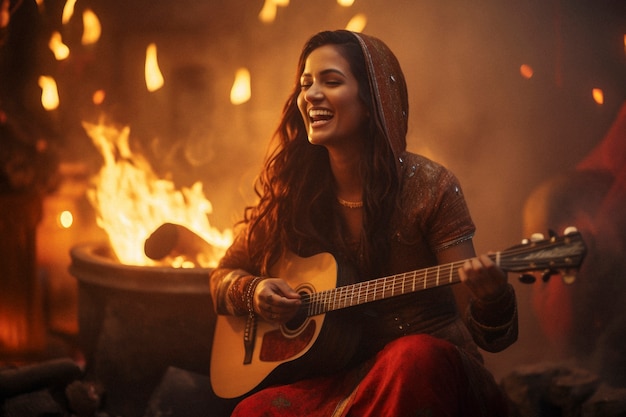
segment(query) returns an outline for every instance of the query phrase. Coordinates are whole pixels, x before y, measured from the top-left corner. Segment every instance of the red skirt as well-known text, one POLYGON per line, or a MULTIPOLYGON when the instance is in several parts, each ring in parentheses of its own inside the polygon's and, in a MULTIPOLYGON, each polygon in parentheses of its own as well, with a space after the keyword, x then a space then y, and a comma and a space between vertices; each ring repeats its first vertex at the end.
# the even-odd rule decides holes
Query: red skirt
POLYGON ((346 416, 399 417, 411 416, 448 417, 456 416, 471 417, 504 417, 508 415, 506 400, 492 376, 482 365, 449 342, 426 335, 413 335, 400 338, 390 343, 371 360, 355 369, 330 376, 304 380, 292 384, 269 387, 248 397, 238 404, 231 416, 238 417, 262 416, 267 417, 301 417, 305 416, 342 417, 346 416))

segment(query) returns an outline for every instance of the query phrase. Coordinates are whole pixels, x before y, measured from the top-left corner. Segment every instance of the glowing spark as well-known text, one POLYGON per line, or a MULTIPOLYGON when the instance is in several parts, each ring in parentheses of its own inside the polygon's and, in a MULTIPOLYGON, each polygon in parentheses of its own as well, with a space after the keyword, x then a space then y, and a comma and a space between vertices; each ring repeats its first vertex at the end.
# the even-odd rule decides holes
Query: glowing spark
POLYGON ((346 28, 346 29, 354 32, 362 32, 365 27, 367 23, 367 18, 365 14, 360 13, 356 15, 347 23, 346 28))
POLYGON ((100 89, 96 90, 92 96, 92 102, 97 105, 101 105, 104 101, 106 97, 106 93, 104 90, 100 89))
POLYGON ((10 17, 10 1, 8 0, 3 0, 0 4, 0 29, 4 29, 5 28, 9 25, 10 17))
POLYGON ((155 43, 151 43, 147 48, 146 52, 145 69, 145 79, 147 88, 149 92, 154 92, 161 88, 164 84, 164 79, 159 67, 157 57, 157 48, 155 43))
POLYGON ((57 85, 53 77, 47 76, 40 76, 38 80, 39 85, 42 89, 41 102, 44 108, 49 111, 58 108, 59 104, 59 98, 58 94, 57 85))
POLYGON ((86 9, 83 13, 83 22, 84 30, 81 42, 82 45, 88 45, 95 44, 99 39, 101 35, 101 25, 99 20, 95 13, 89 9, 86 9))
POLYGON ((65 229, 67 229, 71 227, 73 223, 74 219, 72 213, 69 211, 65 210, 59 215, 58 222, 61 227, 65 229))
POLYGON ((231 103, 236 105, 245 103, 249 100, 251 96, 250 75, 249 71, 245 68, 239 68, 236 73, 234 82, 231 90, 230 97, 231 103))
POLYGON ((533 68, 531 66, 524 64, 520 66, 520 73, 523 78, 528 79, 532 78, 532 77, 534 74, 533 68))
POLYGON ((76 1, 77 0, 67 0, 67 1, 64 6, 62 14, 62 23, 63 25, 67 24, 70 20, 74 13, 74 9, 76 1))
POLYGON ((69 56, 70 52, 69 48, 62 41, 61 35, 58 31, 54 31, 52 34, 48 45, 50 49, 54 54, 56 59, 60 61, 65 59, 69 56))
POLYGON ((592 91, 592 96, 595 102, 600 105, 604 103, 604 97, 603 90, 599 88, 594 88, 592 91))

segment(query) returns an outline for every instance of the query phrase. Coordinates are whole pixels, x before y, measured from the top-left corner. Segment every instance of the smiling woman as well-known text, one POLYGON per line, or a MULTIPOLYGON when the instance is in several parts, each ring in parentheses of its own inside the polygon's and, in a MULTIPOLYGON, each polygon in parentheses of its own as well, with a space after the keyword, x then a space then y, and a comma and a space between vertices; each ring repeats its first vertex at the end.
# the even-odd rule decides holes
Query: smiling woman
MULTIPOLYGON (((341 47, 336 45, 325 45, 313 51, 308 58, 300 80, 301 92, 298 97, 298 105, 307 129, 308 138, 312 144, 343 147, 347 146, 362 147, 361 142, 367 138, 366 121, 368 116, 365 104, 359 98, 359 91, 358 82, 354 75, 349 63, 343 56, 343 51, 341 47)), ((357 156, 361 154, 355 150, 349 154, 357 156)))
POLYGON ((233 416, 255 416, 427 415, 506 416, 504 398, 490 373, 484 368, 477 346, 494 353, 508 347, 517 337, 516 297, 503 271, 486 256, 475 258, 472 240, 474 227, 458 180, 448 169, 426 158, 406 151, 408 96, 403 74, 393 52, 378 38, 343 30, 315 34, 305 45, 301 53, 295 85, 286 103, 276 135, 278 145, 267 161, 257 186, 260 202, 246 210, 242 230, 211 275, 211 293, 218 316, 211 369, 214 392, 239 401, 233 416), (365 290, 365 303, 357 296, 350 308, 336 309, 337 299, 328 294, 353 294, 351 288, 369 288, 376 278, 453 262, 464 267, 451 269, 465 285, 457 286, 459 300, 472 298, 471 307, 457 306, 451 286, 439 286, 420 293, 395 293, 383 301, 365 290), (221 359, 223 351, 236 356, 237 366, 228 367, 221 359), (229 338, 222 337, 221 329, 232 330, 229 338), (326 276, 322 283, 309 277, 326 276))

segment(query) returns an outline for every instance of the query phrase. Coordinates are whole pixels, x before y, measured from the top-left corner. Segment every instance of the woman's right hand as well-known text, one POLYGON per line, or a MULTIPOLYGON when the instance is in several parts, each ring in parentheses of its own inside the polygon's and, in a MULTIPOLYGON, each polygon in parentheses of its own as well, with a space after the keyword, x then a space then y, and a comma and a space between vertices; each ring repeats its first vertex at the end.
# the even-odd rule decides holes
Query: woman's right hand
POLYGON ((285 323, 295 316, 301 304, 301 296, 287 284, 285 280, 278 278, 267 278, 260 281, 255 289, 253 301, 254 305, 254 309, 257 314, 269 322, 285 323))

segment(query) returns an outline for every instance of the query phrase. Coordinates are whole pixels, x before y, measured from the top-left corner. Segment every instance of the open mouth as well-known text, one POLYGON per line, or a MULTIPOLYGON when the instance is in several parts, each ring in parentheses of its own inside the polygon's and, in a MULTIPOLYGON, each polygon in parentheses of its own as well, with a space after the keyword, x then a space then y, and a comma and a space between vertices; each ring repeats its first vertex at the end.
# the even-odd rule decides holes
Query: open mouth
POLYGON ((331 119, 335 115, 332 111, 324 109, 313 109, 308 111, 310 121, 313 125, 322 123, 327 121, 331 119))

